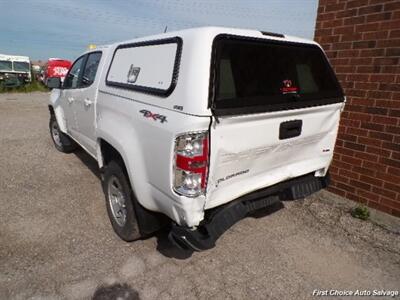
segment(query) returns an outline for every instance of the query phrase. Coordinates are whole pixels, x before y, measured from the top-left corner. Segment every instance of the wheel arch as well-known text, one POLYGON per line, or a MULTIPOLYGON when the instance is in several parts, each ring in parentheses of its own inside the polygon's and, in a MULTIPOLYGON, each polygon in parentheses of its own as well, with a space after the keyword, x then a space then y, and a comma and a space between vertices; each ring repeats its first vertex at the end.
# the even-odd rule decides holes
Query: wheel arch
POLYGON ((123 165, 126 169, 126 163, 122 155, 118 149, 105 139, 103 138, 98 138, 97 143, 97 157, 100 170, 101 169, 105 167, 111 160, 117 160, 123 163, 123 165))
POLYGON ((62 91, 59 89, 53 89, 50 94, 50 98, 48 102, 48 107, 50 114, 53 114, 56 118, 60 131, 64 133, 67 133, 67 127, 66 120, 63 108, 61 104, 62 100, 62 91))
POLYGON ((140 160, 140 155, 138 153, 134 153, 134 150, 138 150, 132 147, 132 141, 124 140, 122 136, 104 133, 99 135, 97 139, 96 152, 97 159, 100 170, 102 170, 106 167, 107 163, 113 160, 118 160, 122 163, 124 167, 130 183, 132 188, 135 192, 141 192, 139 188, 143 186, 143 180, 139 180, 138 176, 132 172, 133 169, 137 170, 143 175, 143 179, 145 179, 144 173, 137 164, 137 161, 140 160), (130 155, 138 159, 134 159, 126 153, 126 149, 130 149, 129 150, 130 155))
POLYGON ((48 108, 51 115, 52 115, 56 114, 54 113, 54 109, 52 105, 48 105, 48 108))
POLYGON ((64 114, 62 108, 58 106, 54 107, 53 104, 49 104, 48 107, 50 115, 54 115, 57 121, 58 125, 60 129, 63 133, 67 133, 66 120, 65 122, 64 114))
POLYGON ((157 231, 167 224, 169 220, 165 215, 146 209, 140 202, 139 204, 138 196, 133 184, 132 176, 129 171, 127 162, 120 150, 112 144, 103 138, 98 138, 97 149, 97 156, 100 170, 104 170, 108 163, 114 160, 118 161, 123 164, 122 166, 124 170, 130 184, 134 197, 133 203, 135 210, 140 232, 142 237, 146 237, 157 231))

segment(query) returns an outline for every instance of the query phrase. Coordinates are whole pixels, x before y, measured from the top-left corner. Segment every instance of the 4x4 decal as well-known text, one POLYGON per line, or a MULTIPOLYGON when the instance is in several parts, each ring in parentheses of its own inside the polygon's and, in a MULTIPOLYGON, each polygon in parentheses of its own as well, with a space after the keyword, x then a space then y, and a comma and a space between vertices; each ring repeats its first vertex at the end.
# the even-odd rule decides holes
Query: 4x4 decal
POLYGON ((159 120, 162 123, 167 122, 167 118, 166 116, 155 113, 153 113, 150 111, 144 109, 139 112, 142 113, 144 117, 148 118, 152 118, 155 121, 159 120))

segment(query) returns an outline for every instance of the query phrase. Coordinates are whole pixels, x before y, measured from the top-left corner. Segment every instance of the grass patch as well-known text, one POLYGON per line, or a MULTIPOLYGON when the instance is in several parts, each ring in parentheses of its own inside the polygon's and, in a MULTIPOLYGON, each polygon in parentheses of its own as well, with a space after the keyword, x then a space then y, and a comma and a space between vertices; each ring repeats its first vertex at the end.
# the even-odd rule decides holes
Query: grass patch
POLYGON ((362 220, 366 220, 370 217, 370 213, 367 207, 363 206, 358 206, 354 208, 353 208, 351 212, 351 215, 355 218, 361 219, 362 220))
POLYGON ((50 91, 47 87, 40 82, 39 82, 34 79, 33 79, 31 83, 23 85, 24 86, 14 87, 7 87, 0 85, 0 93, 22 93, 41 92, 46 92, 50 91))

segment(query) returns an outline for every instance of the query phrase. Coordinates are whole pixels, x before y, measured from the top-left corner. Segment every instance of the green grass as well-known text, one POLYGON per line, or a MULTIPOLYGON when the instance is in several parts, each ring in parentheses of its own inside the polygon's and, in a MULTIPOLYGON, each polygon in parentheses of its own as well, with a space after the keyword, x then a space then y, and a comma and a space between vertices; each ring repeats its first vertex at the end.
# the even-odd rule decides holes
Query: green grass
POLYGON ((367 207, 361 205, 352 209, 351 214, 354 218, 357 218, 362 220, 366 220, 370 217, 370 213, 367 207))
POLYGON ((38 92, 36 91, 43 92, 48 92, 49 90, 46 86, 39 82, 34 79, 33 79, 31 83, 22 86, 16 87, 5 87, 0 85, 0 93, 25 93, 38 92))

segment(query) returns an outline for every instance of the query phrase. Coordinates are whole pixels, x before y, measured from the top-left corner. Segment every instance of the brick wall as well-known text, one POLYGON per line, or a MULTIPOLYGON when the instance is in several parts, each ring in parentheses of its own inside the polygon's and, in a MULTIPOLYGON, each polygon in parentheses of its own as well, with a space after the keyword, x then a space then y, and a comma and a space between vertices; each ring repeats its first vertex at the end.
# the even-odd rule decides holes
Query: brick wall
POLYGON ((400 0, 320 0, 319 4, 315 34, 315 40, 320 43, 325 50, 347 95, 347 104, 342 116, 337 143, 331 168, 332 182, 330 191, 355 201, 364 203, 369 206, 400 217, 400 0))

